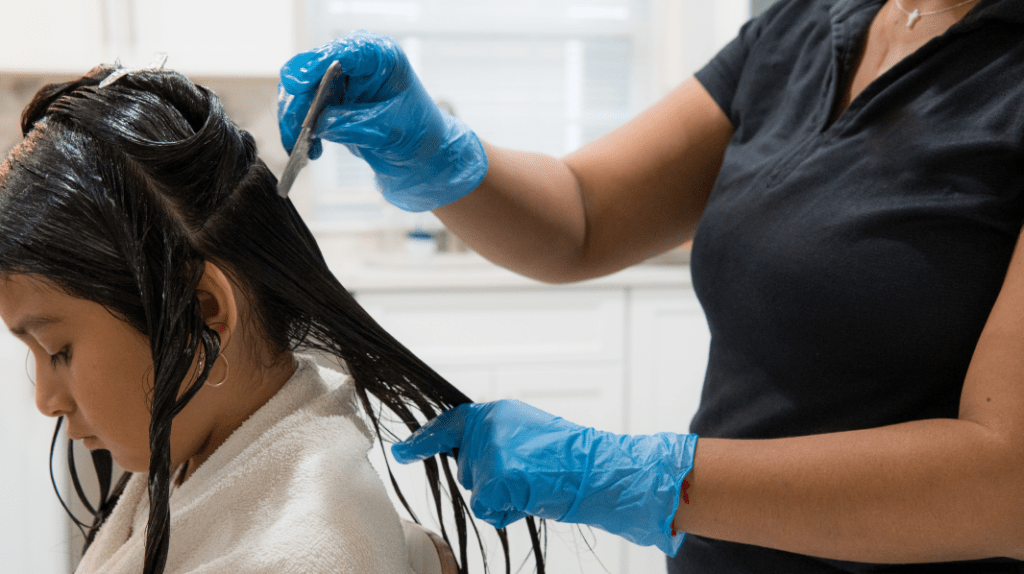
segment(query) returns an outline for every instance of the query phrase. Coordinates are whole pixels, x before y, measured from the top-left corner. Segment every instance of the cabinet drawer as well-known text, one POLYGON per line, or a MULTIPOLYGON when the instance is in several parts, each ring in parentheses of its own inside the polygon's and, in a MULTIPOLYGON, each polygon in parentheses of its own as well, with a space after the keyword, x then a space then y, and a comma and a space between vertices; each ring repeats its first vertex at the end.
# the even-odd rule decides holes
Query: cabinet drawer
POLYGON ((545 362, 622 361, 624 352, 625 296, 621 290, 555 290, 542 292, 478 291, 443 293, 357 293, 357 299, 382 326, 429 364, 484 365, 545 362))
POLYGON ((620 363, 602 363, 509 367, 500 368, 496 374, 496 394, 501 398, 515 398, 575 423, 613 432, 623 432, 623 390, 624 366, 620 363))

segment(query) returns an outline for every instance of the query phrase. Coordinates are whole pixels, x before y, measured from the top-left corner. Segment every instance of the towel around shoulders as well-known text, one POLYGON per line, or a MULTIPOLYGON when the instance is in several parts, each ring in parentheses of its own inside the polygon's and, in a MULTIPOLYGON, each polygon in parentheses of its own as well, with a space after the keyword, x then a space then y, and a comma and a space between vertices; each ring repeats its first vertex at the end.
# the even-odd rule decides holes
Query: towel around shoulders
MULTIPOLYGON (((400 520, 379 477, 366 456, 374 438, 360 414, 351 377, 317 366, 311 357, 297 356, 298 369, 284 387, 229 437, 181 486, 171 491, 171 535, 166 574, 230 574, 409 573, 408 559, 400 520)), ((78 567, 76 574, 140 574, 143 569, 145 534, 149 506, 144 472, 131 477, 116 507, 78 567)))

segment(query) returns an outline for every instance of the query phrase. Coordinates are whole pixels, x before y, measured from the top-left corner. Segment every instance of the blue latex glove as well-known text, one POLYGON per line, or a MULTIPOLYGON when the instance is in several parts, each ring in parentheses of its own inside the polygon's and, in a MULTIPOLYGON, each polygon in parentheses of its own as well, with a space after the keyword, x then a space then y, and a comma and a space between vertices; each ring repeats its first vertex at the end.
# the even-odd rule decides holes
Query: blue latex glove
POLYGON ((398 44, 388 37, 360 30, 311 51, 295 55, 281 68, 278 101, 278 116, 283 146, 291 152, 320 81, 331 63, 339 61, 342 67, 342 85, 336 86, 316 126, 310 158, 315 160, 322 152, 321 138, 346 145, 353 154, 366 160, 376 173, 376 180, 387 201, 406 211, 427 211, 457 200, 477 188, 487 171, 487 159, 480 140, 463 122, 441 111, 423 88, 398 44))
POLYGON ((458 480, 471 494, 471 508, 476 516, 500 529, 528 514, 563 522, 593 525, 643 546, 655 545, 668 555, 675 556, 686 535, 672 535, 671 524, 678 506, 683 479, 692 468, 697 436, 662 433, 654 435, 620 435, 580 426, 518 401, 503 400, 489 403, 462 404, 432 420, 406 440, 391 446, 396 461, 408 463, 458 449, 458 480))

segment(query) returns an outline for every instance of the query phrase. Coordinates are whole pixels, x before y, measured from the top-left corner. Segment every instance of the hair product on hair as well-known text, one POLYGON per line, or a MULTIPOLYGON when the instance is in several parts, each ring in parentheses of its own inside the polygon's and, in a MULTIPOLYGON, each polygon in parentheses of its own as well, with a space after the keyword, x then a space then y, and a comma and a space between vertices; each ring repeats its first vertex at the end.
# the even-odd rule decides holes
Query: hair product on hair
MULTIPOLYGON (((171 422, 203 385, 219 355, 220 336, 203 321, 195 291, 207 260, 223 268, 241 288, 255 313, 252 319, 272 358, 294 350, 314 350, 344 362, 353 378, 358 395, 378 437, 389 434, 371 397, 413 431, 427 418, 470 400, 381 328, 350 295, 329 270, 315 240, 289 200, 276 194, 276 179, 257 156, 253 137, 230 122, 215 94, 170 71, 138 70, 101 89, 96 85, 112 71, 98 67, 76 81, 42 87, 22 114, 23 140, 0 168, 0 274, 39 274, 73 296, 91 300, 108 308, 149 339, 154 365, 150 434, 149 502, 145 574, 163 573, 171 534, 169 506, 171 422), (207 358, 199 378, 179 398, 178 388, 198 352, 207 358)), ((441 472, 451 499, 462 572, 467 572, 467 519, 474 524, 453 477, 446 455, 424 464, 438 516, 443 516, 441 472)), ((88 543, 119 495, 124 480, 97 506, 88 543)), ((533 519, 528 521, 539 573, 544 571, 541 544, 533 519)), ((101 454, 99 466, 107 484, 113 481, 101 454)), ((506 537, 502 530, 506 571, 511 571, 506 537)), ((442 521, 442 536, 450 539, 442 521)))

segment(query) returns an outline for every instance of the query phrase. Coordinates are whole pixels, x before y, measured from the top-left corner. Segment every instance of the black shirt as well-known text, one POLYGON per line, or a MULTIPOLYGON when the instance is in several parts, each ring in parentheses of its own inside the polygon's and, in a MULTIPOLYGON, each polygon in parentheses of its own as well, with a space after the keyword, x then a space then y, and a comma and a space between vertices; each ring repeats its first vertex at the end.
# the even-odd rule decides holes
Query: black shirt
MULTIPOLYGON (((695 289, 709 321, 711 345, 703 396, 690 430, 704 437, 772 438, 870 428, 919 419, 956 418, 964 377, 979 335, 999 291, 1024 218, 1024 0, 982 0, 961 21, 873 81, 837 118, 834 111, 852 77, 870 23, 882 5, 883 0, 781 0, 753 22, 696 76, 729 117, 735 130, 695 239, 691 264, 695 289)), ((689 536, 669 570, 691 574, 886 572, 901 573, 1024 573, 1024 563, 1006 560, 951 564, 892 566, 839 562, 689 536)))

